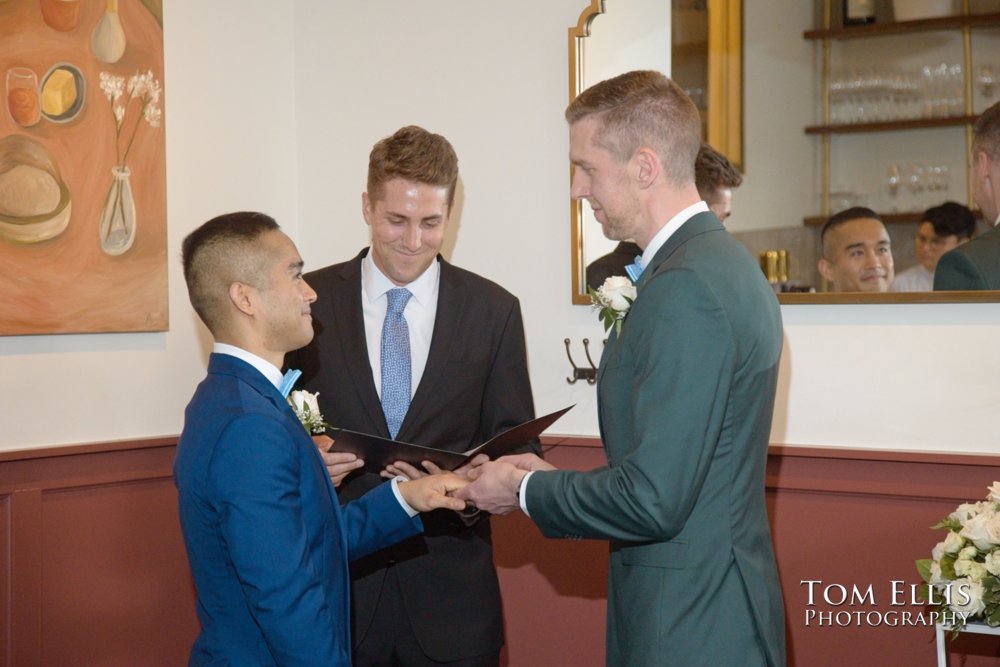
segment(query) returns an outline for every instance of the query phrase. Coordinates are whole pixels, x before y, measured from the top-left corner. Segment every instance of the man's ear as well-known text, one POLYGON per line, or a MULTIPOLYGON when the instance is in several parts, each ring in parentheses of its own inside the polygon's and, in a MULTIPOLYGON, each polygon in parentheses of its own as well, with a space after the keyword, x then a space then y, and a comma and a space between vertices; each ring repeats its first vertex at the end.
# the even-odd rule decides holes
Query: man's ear
POLYGON ((372 209, 372 204, 368 192, 362 192, 362 213, 365 220, 366 224, 371 225, 372 209))
POLYGON ((984 188, 989 189, 985 181, 992 181, 994 173, 998 165, 985 151, 978 151, 975 155, 973 163, 972 177, 983 181, 984 188))
POLYGON ((817 268, 824 279, 828 282, 833 283, 834 277, 831 263, 825 258, 820 258, 817 264, 817 268))
POLYGON ((652 185, 657 179, 661 171, 661 166, 658 156, 649 147, 640 147, 633 158, 637 168, 636 177, 640 187, 646 188, 652 185))
POLYGON ((253 315, 255 311, 255 304, 251 293, 252 287, 240 282, 235 282, 230 285, 229 292, 230 299, 236 308, 241 312, 247 315, 253 315))

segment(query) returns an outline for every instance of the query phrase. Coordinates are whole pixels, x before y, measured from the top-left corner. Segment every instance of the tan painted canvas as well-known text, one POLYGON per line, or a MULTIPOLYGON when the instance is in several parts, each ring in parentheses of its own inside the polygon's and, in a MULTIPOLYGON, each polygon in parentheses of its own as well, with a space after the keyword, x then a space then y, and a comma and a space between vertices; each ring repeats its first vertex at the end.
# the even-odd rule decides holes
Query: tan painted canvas
POLYGON ((60 333, 161 331, 168 329, 167 236, 162 12, 160 0, 0 0, 0 81, 3 103, 0 113, 0 335, 60 333))

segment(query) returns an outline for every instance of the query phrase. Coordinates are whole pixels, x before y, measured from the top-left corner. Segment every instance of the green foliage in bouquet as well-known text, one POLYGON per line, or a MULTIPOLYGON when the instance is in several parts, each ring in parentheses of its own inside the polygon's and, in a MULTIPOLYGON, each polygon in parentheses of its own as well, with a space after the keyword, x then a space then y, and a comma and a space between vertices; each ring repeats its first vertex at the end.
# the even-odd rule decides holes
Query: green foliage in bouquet
POLYGON ((967 621, 983 621, 993 627, 1000 626, 1000 482, 994 482, 985 500, 972 503, 963 503, 947 517, 930 528, 947 530, 944 540, 935 545, 930 558, 916 560, 917 571, 927 584, 924 601, 945 618, 953 620, 950 624, 957 632, 967 621))

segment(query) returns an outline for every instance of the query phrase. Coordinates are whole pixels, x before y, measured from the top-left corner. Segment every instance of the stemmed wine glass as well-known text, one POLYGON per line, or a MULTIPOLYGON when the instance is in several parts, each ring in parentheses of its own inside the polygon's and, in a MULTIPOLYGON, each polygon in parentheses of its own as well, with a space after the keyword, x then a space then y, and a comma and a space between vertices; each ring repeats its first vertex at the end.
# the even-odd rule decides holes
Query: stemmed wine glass
POLYGON ((983 64, 978 67, 976 77, 976 82, 982 96, 988 100, 992 100, 996 91, 997 78, 995 70, 993 66, 988 64, 983 64))
POLYGON ((887 189, 891 200, 892 212, 898 212, 898 208, 897 197, 899 193, 899 187, 902 181, 901 171, 899 164, 894 163, 889 165, 887 179, 887 189))
POLYGON ((925 188, 925 172, 924 167, 918 164, 914 164, 909 166, 906 177, 906 184, 912 195, 913 201, 913 210, 918 212, 921 208, 921 194, 925 188))

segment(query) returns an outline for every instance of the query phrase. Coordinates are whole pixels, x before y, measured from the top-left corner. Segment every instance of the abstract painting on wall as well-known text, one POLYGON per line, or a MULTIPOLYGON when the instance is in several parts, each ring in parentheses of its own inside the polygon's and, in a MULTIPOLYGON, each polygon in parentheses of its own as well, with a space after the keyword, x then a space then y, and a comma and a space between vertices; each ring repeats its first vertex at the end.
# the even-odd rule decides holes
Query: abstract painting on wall
POLYGON ((0 110, 0 335, 68 333, 163 331, 168 328, 167 241, 163 60, 162 0, 0 0, 0 83, 3 87, 4 108, 0 110))

